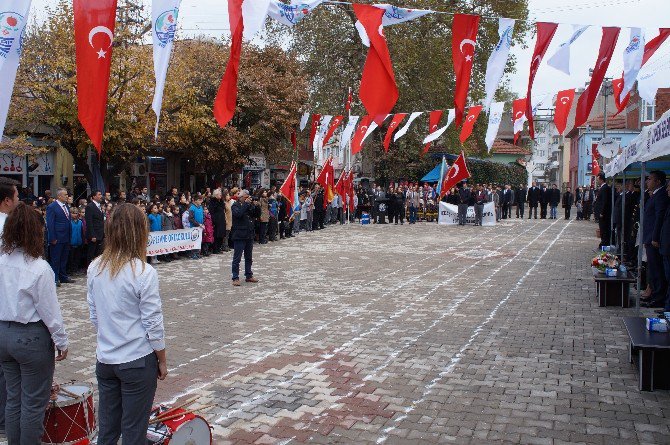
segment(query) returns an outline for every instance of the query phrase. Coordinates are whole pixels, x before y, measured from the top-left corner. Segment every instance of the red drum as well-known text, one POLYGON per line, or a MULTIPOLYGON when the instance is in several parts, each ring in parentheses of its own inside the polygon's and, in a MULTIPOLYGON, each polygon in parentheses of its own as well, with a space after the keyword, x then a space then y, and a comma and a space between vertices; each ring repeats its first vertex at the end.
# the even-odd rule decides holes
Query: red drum
POLYGON ((41 441, 46 444, 74 444, 81 445, 88 444, 96 432, 96 425, 92 386, 85 383, 75 383, 61 386, 57 398, 49 403, 44 421, 45 431, 41 441))
POLYGON ((162 445, 212 445, 212 439, 210 427, 204 418, 184 410, 185 409, 172 409, 162 406, 152 411, 151 418, 155 418, 159 414, 170 411, 169 418, 173 415, 182 414, 177 417, 150 425, 147 432, 147 437, 149 444, 162 445))

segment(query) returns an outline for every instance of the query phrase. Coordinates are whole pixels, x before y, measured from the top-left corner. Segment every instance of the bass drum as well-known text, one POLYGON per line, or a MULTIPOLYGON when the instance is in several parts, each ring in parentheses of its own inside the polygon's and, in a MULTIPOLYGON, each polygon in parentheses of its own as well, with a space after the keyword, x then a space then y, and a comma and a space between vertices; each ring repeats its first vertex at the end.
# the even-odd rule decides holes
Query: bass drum
MULTIPOLYGON (((174 414, 183 414, 180 416, 151 425, 147 432, 147 438, 150 444, 173 445, 212 445, 212 438, 210 426, 204 418, 181 409, 177 409, 172 412, 170 417, 174 414)), ((152 419, 160 412, 168 411, 162 407, 152 413, 152 419)))

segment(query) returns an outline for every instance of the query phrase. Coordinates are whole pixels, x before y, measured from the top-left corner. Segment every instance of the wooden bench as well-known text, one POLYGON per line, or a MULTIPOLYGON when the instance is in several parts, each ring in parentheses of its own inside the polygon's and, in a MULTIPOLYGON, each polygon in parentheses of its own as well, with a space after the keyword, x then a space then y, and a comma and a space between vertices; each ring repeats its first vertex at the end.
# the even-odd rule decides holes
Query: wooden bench
POLYGON ((629 301, 630 289, 630 284, 636 282, 636 277, 628 271, 623 274, 619 273, 617 277, 607 277, 606 275, 593 272, 596 285, 597 295, 600 307, 613 306, 619 306, 625 308, 630 307, 629 301))
POLYGON ((652 391, 656 389, 670 389, 670 333, 651 332, 646 329, 646 319, 642 317, 624 317, 623 321, 630 338, 629 357, 630 362, 636 365, 638 369, 640 391, 652 391))

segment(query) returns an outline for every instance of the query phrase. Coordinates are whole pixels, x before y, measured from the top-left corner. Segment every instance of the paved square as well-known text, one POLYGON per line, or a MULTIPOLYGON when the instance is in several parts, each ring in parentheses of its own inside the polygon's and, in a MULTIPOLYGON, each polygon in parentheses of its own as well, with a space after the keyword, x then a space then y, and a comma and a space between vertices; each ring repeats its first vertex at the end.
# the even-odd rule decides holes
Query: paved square
MULTIPOLYGON (((261 283, 231 287, 229 253, 196 261, 187 260, 159 265, 171 375, 160 383, 156 401, 167 402, 200 394, 199 404, 217 404, 203 412, 214 428, 216 443, 538 443, 590 443, 599 444, 668 443, 670 435, 670 393, 663 391, 639 393, 634 368, 628 362, 627 339, 620 317, 634 313, 634 309, 598 308, 589 263, 596 242, 593 222, 512 219, 494 227, 444 227, 433 224, 370 226, 339 226, 254 248, 254 270, 261 283)), ((72 342, 68 361, 57 365, 56 378, 61 382, 73 379, 94 382, 95 336, 88 319, 83 277, 76 284, 62 287, 59 294, 72 342)))

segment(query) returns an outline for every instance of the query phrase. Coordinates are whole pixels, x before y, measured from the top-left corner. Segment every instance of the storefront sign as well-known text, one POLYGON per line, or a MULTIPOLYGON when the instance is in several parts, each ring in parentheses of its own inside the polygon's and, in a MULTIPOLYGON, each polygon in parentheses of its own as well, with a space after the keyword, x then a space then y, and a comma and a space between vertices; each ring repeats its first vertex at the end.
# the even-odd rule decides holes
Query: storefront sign
POLYGON ((199 249, 201 248, 203 228, 190 228, 190 229, 150 232, 147 247, 147 256, 151 256, 162 255, 184 251, 199 249))

